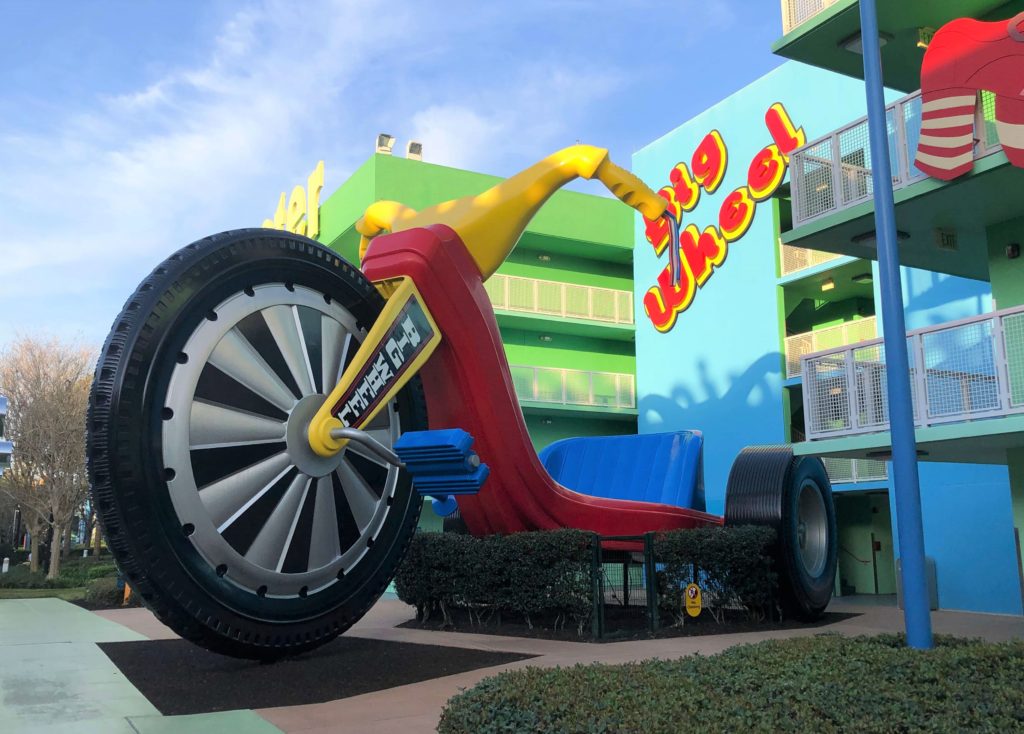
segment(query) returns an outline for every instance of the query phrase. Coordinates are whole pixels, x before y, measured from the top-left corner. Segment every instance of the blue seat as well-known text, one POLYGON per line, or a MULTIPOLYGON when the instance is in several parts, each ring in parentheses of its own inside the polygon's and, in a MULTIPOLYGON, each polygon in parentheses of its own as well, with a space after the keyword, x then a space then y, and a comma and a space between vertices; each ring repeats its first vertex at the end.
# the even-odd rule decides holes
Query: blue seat
POLYGON ((579 493, 598 497, 669 504, 705 512, 702 457, 703 438, 699 430, 637 435, 568 438, 553 443, 540 452, 539 458, 551 477, 561 485, 579 493))

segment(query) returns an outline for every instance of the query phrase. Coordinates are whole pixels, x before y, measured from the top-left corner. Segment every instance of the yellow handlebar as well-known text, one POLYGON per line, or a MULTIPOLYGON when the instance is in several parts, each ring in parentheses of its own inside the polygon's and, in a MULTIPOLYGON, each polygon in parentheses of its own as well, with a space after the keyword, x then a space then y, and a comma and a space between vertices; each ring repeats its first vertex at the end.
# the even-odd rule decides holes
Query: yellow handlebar
POLYGON ((610 191, 614 195, 624 203, 637 210, 647 218, 653 220, 663 215, 667 207, 667 201, 659 196, 638 177, 629 171, 615 164, 611 160, 606 158, 597 169, 596 176, 610 191))
POLYGON ((418 211, 393 201, 380 201, 369 206, 355 227, 361 236, 360 259, 364 256, 373 237, 385 231, 395 232, 435 224, 446 224, 456 231, 476 263, 484 280, 496 271, 512 250, 535 213, 562 186, 579 177, 590 179, 596 177, 618 198, 650 219, 656 219, 664 214, 668 204, 637 177, 609 160, 607 150, 587 145, 575 145, 557 152, 478 195, 449 201, 418 211))

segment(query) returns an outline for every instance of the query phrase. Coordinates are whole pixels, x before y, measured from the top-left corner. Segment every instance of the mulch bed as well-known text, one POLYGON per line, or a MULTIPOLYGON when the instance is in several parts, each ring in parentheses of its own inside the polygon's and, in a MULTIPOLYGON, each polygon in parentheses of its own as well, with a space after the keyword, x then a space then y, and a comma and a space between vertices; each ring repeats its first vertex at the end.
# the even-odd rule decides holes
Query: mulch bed
POLYGON ((343 636, 314 651, 270 664, 236 659, 212 653, 183 640, 173 640, 103 643, 98 645, 137 689, 165 716, 320 703, 530 658, 530 655, 386 641, 343 636))
MULTIPOLYGON (((396 626, 404 628, 568 641, 602 643, 641 639, 649 639, 644 607, 626 608, 608 606, 605 612, 605 636, 598 640, 592 636, 590 623, 586 623, 582 636, 578 636, 576 626, 571 623, 554 631, 553 620, 544 619, 534 620, 532 628, 520 617, 493 615, 480 624, 470 618, 466 610, 456 609, 451 614, 455 625, 444 626, 439 614, 424 622, 414 619, 396 626)), ((824 627, 860 615, 848 613, 827 613, 813 623, 791 620, 754 622, 748 619, 744 614, 727 612, 723 622, 717 623, 708 612, 680 626, 668 626, 672 621, 661 619, 662 626, 654 636, 658 638, 668 638, 824 627)))

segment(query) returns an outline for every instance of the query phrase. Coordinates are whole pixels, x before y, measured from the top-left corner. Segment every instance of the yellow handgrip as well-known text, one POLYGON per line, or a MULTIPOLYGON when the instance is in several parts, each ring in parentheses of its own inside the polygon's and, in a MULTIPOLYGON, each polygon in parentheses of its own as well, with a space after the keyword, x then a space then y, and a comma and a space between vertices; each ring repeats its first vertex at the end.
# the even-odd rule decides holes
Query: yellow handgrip
POLYGON ((610 159, 606 158, 597 169, 596 176, 614 195, 624 203, 637 210, 649 219, 654 220, 663 215, 667 208, 667 201, 658 195, 639 178, 629 171, 613 163, 610 159))

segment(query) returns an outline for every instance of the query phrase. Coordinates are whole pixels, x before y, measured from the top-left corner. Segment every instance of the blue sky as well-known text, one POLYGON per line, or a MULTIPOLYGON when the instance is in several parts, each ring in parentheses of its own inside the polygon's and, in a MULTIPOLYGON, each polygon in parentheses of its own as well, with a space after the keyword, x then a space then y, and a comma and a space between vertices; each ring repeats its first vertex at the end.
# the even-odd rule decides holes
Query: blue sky
MULTIPOLYGON (((258 224, 273 211, 279 192, 303 181, 318 159, 326 160, 325 198, 371 153, 377 132, 394 133, 402 150, 410 137, 423 142, 425 161, 507 175, 576 140, 611 148, 613 159, 628 165, 632 152, 780 64, 768 47, 782 33, 778 3, 761 0, 675 0, 671 2, 551 0, 417 2, 361 0, 258 1, 54 0, 44 3, 0 0, 6 31, 0 54, 0 346, 19 333, 49 333, 99 346, 122 303, 145 274, 174 249, 215 231, 258 224)), ((601 194, 594 183, 582 188, 601 194)))

